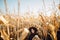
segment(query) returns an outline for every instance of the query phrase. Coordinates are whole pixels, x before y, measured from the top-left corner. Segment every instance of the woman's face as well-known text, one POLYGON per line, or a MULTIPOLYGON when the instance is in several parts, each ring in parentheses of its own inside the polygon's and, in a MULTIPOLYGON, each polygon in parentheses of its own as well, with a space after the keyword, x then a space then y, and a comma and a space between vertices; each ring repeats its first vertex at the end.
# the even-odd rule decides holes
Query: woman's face
POLYGON ((31 29, 31 32, 34 33, 35 33, 34 29, 31 29))

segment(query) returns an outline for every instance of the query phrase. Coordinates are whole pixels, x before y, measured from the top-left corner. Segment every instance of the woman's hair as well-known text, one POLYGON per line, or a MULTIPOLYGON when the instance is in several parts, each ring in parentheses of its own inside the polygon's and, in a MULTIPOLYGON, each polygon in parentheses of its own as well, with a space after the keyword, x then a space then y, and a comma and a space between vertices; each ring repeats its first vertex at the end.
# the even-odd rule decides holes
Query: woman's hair
POLYGON ((0 31, 0 35, 1 37, 1 33, 0 31))
POLYGON ((37 32, 37 28, 33 27, 30 27, 29 29, 30 33, 32 28, 35 32, 36 33, 37 32))

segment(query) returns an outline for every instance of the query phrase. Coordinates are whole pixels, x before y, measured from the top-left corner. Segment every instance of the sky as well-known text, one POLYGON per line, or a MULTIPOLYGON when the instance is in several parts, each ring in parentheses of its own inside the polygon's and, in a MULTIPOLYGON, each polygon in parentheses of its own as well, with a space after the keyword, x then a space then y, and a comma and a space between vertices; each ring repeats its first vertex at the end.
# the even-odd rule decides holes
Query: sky
MULTIPOLYGON (((20 14, 22 15, 26 12, 34 12, 37 16, 37 12, 44 10, 43 5, 44 7, 43 2, 43 0, 20 0, 20 14)), ((8 8, 10 13, 14 13, 14 8, 15 10, 16 15, 18 11, 18 0, 7 0, 7 2, 8 8)), ((53 5, 53 0, 48 0, 44 0, 46 8, 45 10, 48 11, 50 9, 52 9, 53 5)), ((0 0, 0 9, 5 12, 5 9, 4 0, 0 0)), ((55 5, 59 4, 60 2, 60 0, 54 0, 55 1, 55 5)), ((49 11, 49 13, 50 13, 50 12, 49 11)))

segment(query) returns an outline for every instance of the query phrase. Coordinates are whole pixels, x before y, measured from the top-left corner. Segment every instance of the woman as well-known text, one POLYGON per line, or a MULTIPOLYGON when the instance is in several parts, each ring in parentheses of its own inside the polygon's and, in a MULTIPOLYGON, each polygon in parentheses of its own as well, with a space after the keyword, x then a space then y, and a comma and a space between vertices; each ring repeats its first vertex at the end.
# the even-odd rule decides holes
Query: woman
POLYGON ((37 35, 39 38, 40 40, 40 37, 37 32, 37 29, 34 27, 30 27, 29 29, 30 33, 26 38, 26 40, 31 40, 37 35))

